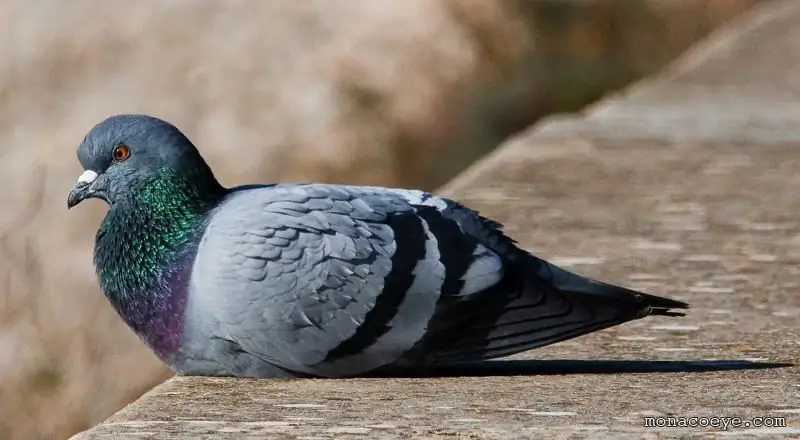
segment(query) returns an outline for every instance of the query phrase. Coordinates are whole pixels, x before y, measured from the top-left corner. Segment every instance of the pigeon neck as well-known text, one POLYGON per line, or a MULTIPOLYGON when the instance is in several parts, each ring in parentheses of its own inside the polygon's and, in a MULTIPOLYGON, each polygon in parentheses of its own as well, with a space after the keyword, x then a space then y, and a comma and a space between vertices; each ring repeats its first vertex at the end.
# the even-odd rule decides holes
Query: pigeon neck
POLYGON ((95 265, 102 290, 117 311, 130 327, 162 358, 179 347, 183 317, 192 265, 200 237, 204 229, 207 215, 225 194, 225 190, 211 177, 204 181, 164 171, 158 178, 139 187, 128 198, 112 204, 97 234, 95 250, 95 265))

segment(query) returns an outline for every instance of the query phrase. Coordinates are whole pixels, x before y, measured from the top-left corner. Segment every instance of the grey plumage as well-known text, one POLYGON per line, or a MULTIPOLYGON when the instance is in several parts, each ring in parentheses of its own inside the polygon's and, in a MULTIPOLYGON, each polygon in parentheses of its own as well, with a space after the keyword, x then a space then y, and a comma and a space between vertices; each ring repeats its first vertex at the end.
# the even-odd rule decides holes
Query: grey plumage
MULTIPOLYGON (((185 305, 181 313, 178 347, 154 351, 178 373, 259 376, 352 376, 391 366, 418 367, 495 358, 546 345, 650 315, 679 316, 669 309, 688 308, 687 304, 590 280, 559 268, 518 248, 501 230, 501 225, 451 200, 420 191, 374 187, 321 184, 279 184, 228 189, 201 216, 193 243, 185 305)), ((170 144, 156 144, 141 148, 170 149, 170 144)), ((139 330, 145 342, 152 339, 139 330)))

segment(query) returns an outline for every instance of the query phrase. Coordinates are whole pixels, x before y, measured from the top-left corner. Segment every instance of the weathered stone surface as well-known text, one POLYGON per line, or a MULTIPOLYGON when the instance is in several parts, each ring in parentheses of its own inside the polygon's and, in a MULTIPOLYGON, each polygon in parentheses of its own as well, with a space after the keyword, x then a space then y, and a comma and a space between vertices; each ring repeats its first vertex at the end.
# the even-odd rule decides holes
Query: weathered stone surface
POLYGON ((474 370, 462 377, 331 380, 248 380, 175 377, 77 439, 130 438, 478 438, 495 439, 522 438, 798 438, 800 434, 800 370, 796 367, 756 369, 758 363, 800 363, 800 148, 800 109, 792 99, 800 94, 800 55, 798 51, 800 4, 791 0, 768 4, 709 40, 663 73, 593 107, 581 115, 552 119, 516 138, 442 190, 508 225, 507 231, 525 247, 584 274, 690 302, 694 307, 684 319, 650 318, 524 354, 524 364, 503 364, 503 374, 474 370), (785 427, 713 428, 644 428, 646 416, 784 417, 785 427))

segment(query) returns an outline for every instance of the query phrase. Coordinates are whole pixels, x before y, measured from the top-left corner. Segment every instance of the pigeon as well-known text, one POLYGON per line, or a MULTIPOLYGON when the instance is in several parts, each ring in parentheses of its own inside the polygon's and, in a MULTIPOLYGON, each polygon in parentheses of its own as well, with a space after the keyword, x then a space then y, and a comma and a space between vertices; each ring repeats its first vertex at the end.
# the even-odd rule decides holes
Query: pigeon
POLYGON ((453 200, 419 190, 321 183, 272 183, 223 188, 193 143, 172 123, 147 115, 125 114, 111 116, 92 127, 76 151, 83 171, 67 197, 69 210, 90 197, 104 200, 109 208, 96 233, 93 260, 99 286, 117 313, 162 362, 179 375, 262 377, 352 377, 398 368, 417 370, 479 362, 523 352, 648 316, 683 316, 688 304, 590 279, 568 271, 524 251, 502 231, 502 225, 453 200))

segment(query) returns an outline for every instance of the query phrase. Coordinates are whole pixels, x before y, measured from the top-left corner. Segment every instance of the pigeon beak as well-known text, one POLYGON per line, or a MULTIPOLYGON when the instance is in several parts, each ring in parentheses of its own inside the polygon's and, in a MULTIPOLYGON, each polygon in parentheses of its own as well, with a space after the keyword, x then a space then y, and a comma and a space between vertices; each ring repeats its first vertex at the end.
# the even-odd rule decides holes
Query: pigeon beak
POLYGON ((77 182, 68 195, 67 204, 68 210, 80 203, 84 200, 93 196, 94 194, 93 187, 98 175, 97 173, 91 170, 86 170, 79 177, 77 182))

